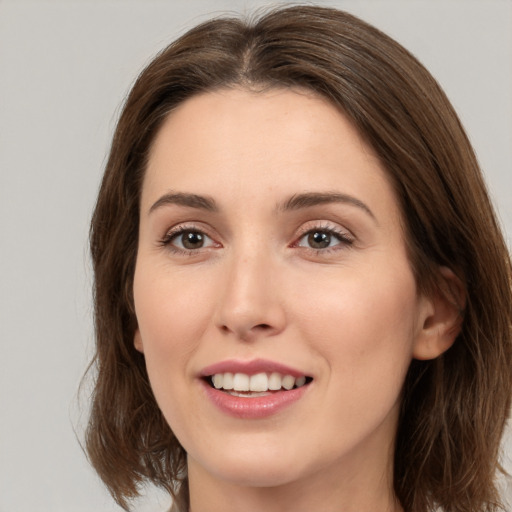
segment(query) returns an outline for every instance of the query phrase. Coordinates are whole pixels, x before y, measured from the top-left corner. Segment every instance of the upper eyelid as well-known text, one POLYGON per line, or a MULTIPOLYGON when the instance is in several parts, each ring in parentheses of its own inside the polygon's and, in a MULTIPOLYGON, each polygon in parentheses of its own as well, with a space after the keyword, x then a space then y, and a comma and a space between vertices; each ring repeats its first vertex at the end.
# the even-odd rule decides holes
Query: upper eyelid
MULTIPOLYGON (((316 219, 303 222, 297 230, 291 242, 292 246, 295 243, 306 234, 314 230, 327 231, 336 235, 355 240, 356 238, 352 231, 344 226, 340 225, 338 222, 324 219, 316 219)), ((183 221, 165 229, 164 234, 160 237, 161 240, 170 239, 184 231, 197 231, 202 233, 216 242, 221 243, 221 237, 210 227, 199 221, 183 221)))
POLYGON ((351 230, 343 226, 336 222, 324 220, 314 220, 312 221, 308 221, 302 224, 298 230, 299 235, 301 236, 315 230, 321 230, 339 234, 345 234, 349 237, 355 239, 355 236, 351 230))
POLYGON ((203 229, 201 229, 196 226, 189 226, 185 223, 180 223, 166 230, 164 235, 158 239, 158 245, 175 254, 176 255, 184 255, 191 256, 200 254, 204 251, 214 248, 218 248, 218 242, 203 229), (188 249, 175 244, 174 242, 183 234, 192 231, 199 232, 210 240, 210 244, 202 247, 188 249))
POLYGON ((199 232, 203 234, 215 242, 215 239, 209 231, 209 230, 201 226, 201 227, 194 223, 181 222, 175 225, 164 230, 163 234, 159 238, 159 244, 164 245, 170 244, 172 240, 179 236, 184 232, 191 231, 195 231, 199 232))
POLYGON ((313 251, 317 254, 322 254, 327 255, 334 251, 344 250, 349 247, 353 247, 357 240, 352 231, 344 227, 337 222, 322 220, 305 222, 299 229, 299 233, 296 235, 294 240, 289 247, 294 248, 300 248, 306 251, 313 251), (321 231, 326 232, 335 237, 339 243, 325 248, 313 248, 305 245, 301 245, 301 241, 310 233, 315 232, 316 231, 321 231))
POLYGON ((212 238, 206 230, 194 227, 182 226, 181 225, 177 227, 167 230, 165 236, 176 237, 184 233, 189 232, 195 232, 200 233, 208 237, 208 238, 212 238))
POLYGON ((201 222, 193 221, 186 221, 182 222, 179 222, 172 226, 165 229, 165 236, 172 234, 179 233, 183 231, 197 231, 203 233, 208 236, 212 237, 211 229, 205 225, 201 222))

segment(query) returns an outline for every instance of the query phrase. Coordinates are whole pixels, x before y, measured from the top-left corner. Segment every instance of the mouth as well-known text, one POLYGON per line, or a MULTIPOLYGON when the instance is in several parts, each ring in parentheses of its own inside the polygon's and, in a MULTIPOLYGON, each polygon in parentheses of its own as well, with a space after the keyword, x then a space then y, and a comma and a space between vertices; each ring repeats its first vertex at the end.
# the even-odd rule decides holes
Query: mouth
POLYGON ((251 420, 258 420, 267 418, 293 408, 294 404, 302 402, 304 396, 308 396, 313 377, 296 368, 274 361, 266 359, 243 360, 237 359, 231 359, 212 364, 201 371, 200 376, 206 396, 212 404, 223 413, 238 419, 251 420))
POLYGON ((275 372, 262 372, 254 374, 223 372, 225 373, 217 373, 203 377, 210 387, 223 392, 232 396, 248 398, 266 396, 276 393, 300 388, 309 385, 313 379, 305 375, 296 376, 273 371, 275 372))

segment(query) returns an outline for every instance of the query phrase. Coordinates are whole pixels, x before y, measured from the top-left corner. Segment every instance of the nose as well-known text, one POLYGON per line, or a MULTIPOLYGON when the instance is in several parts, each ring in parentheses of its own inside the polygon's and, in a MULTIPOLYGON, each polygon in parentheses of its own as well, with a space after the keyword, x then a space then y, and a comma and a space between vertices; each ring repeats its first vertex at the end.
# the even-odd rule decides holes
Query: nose
POLYGON ((262 337, 273 336, 282 332, 285 327, 286 319, 283 300, 283 289, 280 284, 282 280, 282 274, 279 267, 269 256, 258 254, 247 256, 233 257, 226 265, 226 271, 218 305, 216 322, 219 329, 225 334, 230 334, 241 340, 250 341, 262 337))

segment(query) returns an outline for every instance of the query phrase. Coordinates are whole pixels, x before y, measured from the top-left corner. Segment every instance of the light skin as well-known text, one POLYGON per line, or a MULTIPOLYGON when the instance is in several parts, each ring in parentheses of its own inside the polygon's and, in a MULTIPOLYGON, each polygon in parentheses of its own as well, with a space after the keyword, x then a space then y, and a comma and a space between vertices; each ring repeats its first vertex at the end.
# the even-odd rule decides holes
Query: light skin
MULTIPOLYGON (((401 510, 392 491, 392 459, 401 389, 411 358, 435 358, 449 347, 458 331, 458 310, 441 296, 426 297, 419 294, 407 256, 397 200, 381 164, 345 117, 333 105, 310 93, 287 89, 262 92, 229 89, 193 96, 170 114, 154 140, 142 189, 139 243, 134 282, 134 299, 138 324, 134 344, 145 356, 151 385, 163 414, 187 453, 192 512, 269 511, 378 512, 401 510), (229 359, 250 360, 262 358, 286 364, 313 378, 302 398, 267 418, 243 419, 228 415, 206 398, 200 373, 205 366, 229 359)), ((451 286, 454 277, 446 268, 441 273, 451 286)))

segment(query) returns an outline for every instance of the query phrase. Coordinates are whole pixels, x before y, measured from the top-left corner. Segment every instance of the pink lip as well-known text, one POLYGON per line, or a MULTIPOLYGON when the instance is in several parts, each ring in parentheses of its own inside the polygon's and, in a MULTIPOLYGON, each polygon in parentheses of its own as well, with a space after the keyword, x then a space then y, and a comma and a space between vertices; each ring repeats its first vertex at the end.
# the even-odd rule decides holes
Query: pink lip
POLYGON ((287 391, 282 391, 272 392, 268 395, 250 398, 233 396, 223 391, 211 387, 209 383, 203 380, 202 382, 203 388, 209 400, 223 412, 231 416, 242 419, 260 419, 268 417, 277 413, 296 402, 306 393, 310 386, 309 384, 287 391))
POLYGON ((245 397, 233 396, 226 392, 213 388, 205 378, 218 373, 242 373, 250 375, 264 372, 268 373, 275 372, 296 377, 307 375, 298 370, 273 361, 262 359, 256 359, 251 361, 233 360, 228 360, 213 364, 202 369, 200 373, 202 387, 208 399, 219 409, 224 413, 240 419, 261 419, 276 414, 299 400, 309 390, 309 384, 287 391, 283 390, 271 392, 267 395, 255 397, 245 397))
POLYGON ((201 377, 205 377, 220 373, 224 373, 228 372, 235 373, 243 373, 249 375, 265 372, 278 372, 284 375, 290 375, 295 377, 299 377, 306 374, 298 370, 274 361, 262 359, 255 359, 250 361, 234 360, 227 360, 207 366, 201 370, 200 375, 201 377))

